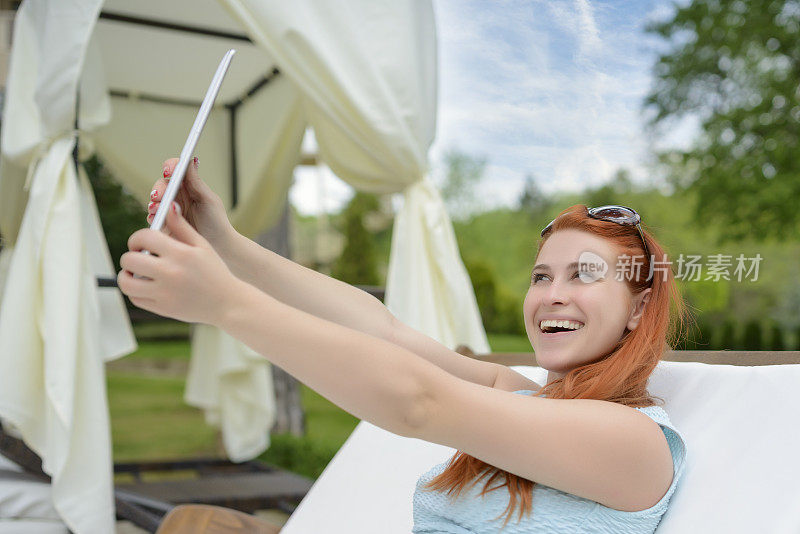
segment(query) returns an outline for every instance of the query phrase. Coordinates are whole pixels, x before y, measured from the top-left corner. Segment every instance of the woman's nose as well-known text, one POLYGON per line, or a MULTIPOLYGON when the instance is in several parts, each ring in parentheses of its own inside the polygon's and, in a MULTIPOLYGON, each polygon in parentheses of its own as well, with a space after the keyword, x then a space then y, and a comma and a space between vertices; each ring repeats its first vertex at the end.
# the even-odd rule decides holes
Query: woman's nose
POLYGON ((568 285, 559 280, 556 280, 549 284, 545 296, 546 300, 551 304, 558 303, 565 304, 569 302, 571 297, 568 285))

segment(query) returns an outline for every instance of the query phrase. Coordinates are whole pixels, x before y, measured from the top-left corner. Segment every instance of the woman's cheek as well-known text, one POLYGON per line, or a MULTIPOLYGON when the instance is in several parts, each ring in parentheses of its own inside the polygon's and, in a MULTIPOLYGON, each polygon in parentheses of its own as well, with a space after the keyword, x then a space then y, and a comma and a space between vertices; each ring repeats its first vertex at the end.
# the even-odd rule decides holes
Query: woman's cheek
POLYGON ((526 324, 530 321, 533 312, 532 307, 533 307, 530 289, 526 294, 523 303, 523 312, 524 320, 526 324))

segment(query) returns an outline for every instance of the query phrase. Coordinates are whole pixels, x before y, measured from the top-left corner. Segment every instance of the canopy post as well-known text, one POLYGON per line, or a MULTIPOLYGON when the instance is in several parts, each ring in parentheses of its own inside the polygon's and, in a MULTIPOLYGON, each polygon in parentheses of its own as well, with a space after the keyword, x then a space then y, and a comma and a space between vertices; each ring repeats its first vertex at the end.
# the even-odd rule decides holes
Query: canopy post
POLYGON ((243 100, 238 100, 232 104, 226 105, 229 113, 230 124, 230 132, 229 136, 230 142, 230 165, 231 209, 235 208, 238 202, 238 180, 237 157, 237 123, 236 121, 238 109, 243 100))
POLYGON ((79 149, 79 115, 80 93, 80 88, 78 88, 76 96, 75 113, 74 123, 75 137, 75 145, 73 151, 73 159, 76 175, 77 179, 79 170, 78 166, 79 164, 79 155, 78 157, 79 149))
POLYGON ((231 208, 234 208, 238 202, 238 171, 237 160, 238 156, 237 151, 237 115, 239 107, 248 99, 258 92, 271 82, 280 72, 276 66, 271 71, 260 79, 247 90, 244 95, 230 103, 224 105, 229 113, 230 135, 230 142, 229 146, 230 150, 231 208))

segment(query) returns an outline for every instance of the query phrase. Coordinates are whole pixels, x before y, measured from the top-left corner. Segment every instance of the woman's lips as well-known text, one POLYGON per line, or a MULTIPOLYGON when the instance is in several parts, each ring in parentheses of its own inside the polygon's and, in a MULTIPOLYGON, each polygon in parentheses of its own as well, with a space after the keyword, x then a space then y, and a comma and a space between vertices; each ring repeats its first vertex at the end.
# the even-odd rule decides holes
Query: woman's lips
POLYGON ((571 334, 574 334, 586 327, 583 327, 577 330, 556 332, 554 333, 548 333, 540 331, 541 335, 544 340, 559 340, 571 334))

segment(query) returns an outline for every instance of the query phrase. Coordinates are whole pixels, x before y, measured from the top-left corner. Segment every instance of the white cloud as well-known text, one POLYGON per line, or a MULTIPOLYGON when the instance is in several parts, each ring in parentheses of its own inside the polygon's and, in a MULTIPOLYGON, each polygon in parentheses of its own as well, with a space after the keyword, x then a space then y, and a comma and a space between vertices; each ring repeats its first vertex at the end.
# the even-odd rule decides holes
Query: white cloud
POLYGON ((556 24, 576 41, 578 49, 577 59, 582 62, 586 61, 592 56, 600 55, 603 50, 603 42, 600 36, 600 32, 597 26, 594 13, 594 6, 587 0, 579 0, 565 1, 551 1, 546 4, 556 24))
MULTIPOLYGON (((644 25, 656 8, 663 17, 663 1, 599 2, 580 0, 482 2, 463 0, 435 0, 440 46, 440 90, 439 129, 432 151, 433 165, 441 165, 443 152, 451 148, 489 158, 484 189, 496 192, 486 197, 498 205, 512 205, 521 192, 526 174, 532 173, 544 191, 574 191, 606 182, 621 166, 630 170, 635 181, 649 181, 648 155, 649 147, 640 106, 651 84, 651 69, 655 56, 652 37, 643 34, 644 25)), ((691 138, 690 129, 676 133, 677 143, 691 138)))
MULTIPOLYGON (((650 181, 648 162, 651 142, 645 134, 641 105, 651 83, 651 70, 658 42, 642 32, 648 19, 666 17, 668 0, 607 1, 583 0, 434 0, 439 44, 439 101, 437 138, 431 149, 432 174, 441 176, 444 151, 453 148, 488 159, 485 184, 480 187, 488 206, 514 205, 523 187, 526 174, 534 174, 544 192, 577 191, 588 185, 602 185, 620 166, 630 170, 635 181, 650 181)), ((689 123, 658 142, 660 146, 685 146, 696 132, 689 123)), ((330 210, 342 206, 352 194, 347 185, 340 181, 329 183, 330 210)), ((319 202, 312 196, 300 209, 310 213, 319 202)), ((295 187, 309 187, 309 180, 301 177, 295 187)))
POLYGON ((353 195, 353 189, 347 184, 336 176, 327 166, 322 165, 317 167, 311 166, 297 166, 294 173, 294 180, 289 193, 290 202, 300 214, 305 215, 319 214, 323 212, 328 213, 334 213, 340 211, 353 195))

